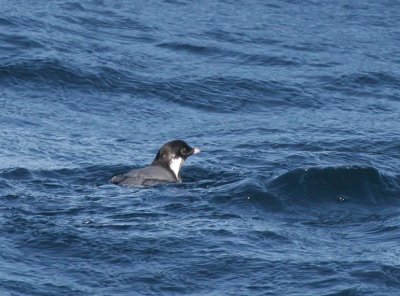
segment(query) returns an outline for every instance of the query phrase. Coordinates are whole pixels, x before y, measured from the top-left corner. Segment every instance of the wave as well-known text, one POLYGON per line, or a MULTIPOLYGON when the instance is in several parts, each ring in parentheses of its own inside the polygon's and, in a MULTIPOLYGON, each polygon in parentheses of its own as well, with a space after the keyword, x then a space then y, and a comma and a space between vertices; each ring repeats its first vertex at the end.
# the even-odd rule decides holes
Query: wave
POLYGON ((399 202, 400 190, 398 177, 386 176, 379 172, 376 168, 363 166, 337 166, 335 167, 316 167, 295 169, 284 174, 272 180, 268 185, 270 192, 286 199, 296 200, 300 199, 312 202, 347 202, 366 205, 381 205, 399 202))
MULTIPOLYGON (((293 205, 307 206, 312 204, 324 206, 331 204, 352 204, 370 206, 378 206, 400 203, 400 178, 396 176, 388 176, 381 173, 376 168, 363 166, 344 166, 300 168, 292 170, 266 182, 265 177, 248 174, 243 178, 243 173, 239 170, 230 171, 216 168, 208 169, 195 166, 190 166, 182 169, 183 183, 176 185, 183 190, 193 190, 198 193, 206 189, 205 196, 211 196, 211 200, 218 204, 229 204, 247 208, 249 204, 270 211, 286 211, 293 205)), ((21 183, 29 183, 50 188, 58 188, 74 186, 86 186, 95 187, 108 184, 111 177, 129 170, 134 167, 119 165, 96 165, 84 167, 59 169, 55 170, 31 170, 24 168, 15 168, 0 170, 0 185, 4 188, 12 188, 21 183)))
POLYGON ((398 77, 391 75, 387 73, 379 72, 368 72, 364 73, 356 73, 349 75, 344 75, 340 77, 333 80, 333 84, 337 87, 339 86, 346 87, 362 86, 366 87, 371 86, 378 86, 376 85, 394 87, 399 85, 400 81, 398 77))
POLYGON ((282 67, 298 66, 300 63, 294 59, 278 55, 269 55, 258 53, 246 53, 228 48, 219 47, 207 45, 199 45, 187 43, 174 42, 158 43, 158 47, 181 52, 208 57, 218 58, 218 62, 225 62, 231 64, 242 64, 252 66, 284 66, 282 67))
POLYGON ((7 61, 0 64, 0 80, 4 83, 10 82, 11 84, 15 84, 22 82, 38 83, 47 86, 60 86, 64 87, 69 86, 74 86, 74 88, 90 89, 93 88, 102 90, 112 88, 124 75, 121 73, 109 73, 114 71, 110 69, 103 69, 103 71, 88 70, 84 70, 79 67, 72 64, 69 64, 59 59, 47 58, 36 58, 34 59, 24 59, 16 61, 8 62, 7 61), (119 79, 115 79, 112 77, 119 77, 119 79))
POLYGON ((205 39, 211 39, 215 41, 220 42, 229 43, 235 46, 239 44, 250 44, 251 46, 258 45, 278 45, 282 42, 280 40, 273 38, 269 38, 265 36, 265 34, 254 35, 250 34, 246 34, 242 32, 233 31, 229 30, 225 30, 221 28, 214 28, 203 32, 202 37, 205 39))
POLYGON ((204 110, 208 112, 222 113, 229 112, 255 112, 268 110, 273 107, 281 108, 283 107, 316 108, 321 105, 302 90, 301 86, 297 85, 288 85, 287 83, 276 81, 251 80, 237 77, 222 77, 214 76, 194 80, 180 81, 165 81, 154 84, 152 88, 153 92, 160 94, 164 99, 186 107, 204 110))
POLYGON ((210 77, 197 79, 179 80, 153 80, 148 78, 143 80, 131 73, 125 73, 104 67, 96 69, 84 69, 59 59, 43 58, 45 59, 29 59, 0 63, 0 79, 2 83, 15 85, 22 82, 41 85, 39 87, 59 87, 63 88, 70 87, 76 90, 82 90, 88 92, 94 91, 140 94, 152 98, 156 97, 165 102, 172 103, 199 110, 205 110, 209 112, 225 112, 258 110, 262 107, 296 105, 297 97, 304 97, 301 88, 296 86, 289 86, 283 83, 268 81, 257 81, 243 79, 235 77, 210 77), (232 91, 236 96, 231 95, 232 91))
POLYGON ((32 170, 20 167, 4 169, 0 171, 0 180, 12 182, 18 181, 39 182, 44 185, 49 184, 56 184, 58 181, 60 186, 67 184, 86 185, 95 185, 108 184, 108 181, 113 175, 121 173, 131 169, 131 167, 125 166, 113 166, 96 165, 92 166, 73 168, 64 168, 52 170, 32 170))
POLYGON ((364 99, 366 95, 375 98, 380 97, 388 99, 392 99, 398 101, 398 96, 392 91, 400 84, 400 79, 396 76, 387 72, 376 72, 372 71, 370 72, 358 72, 339 76, 324 76, 320 77, 321 85, 324 90, 333 91, 339 91, 345 93, 346 95, 359 96, 364 99))
MULTIPOLYGON (((10 34, 0 33, 0 39, 3 43, 0 47, 2 49, 7 52, 11 52, 15 53, 15 51, 28 50, 40 49, 44 49, 44 44, 26 36, 14 34, 10 34)), ((2 21, 0 17, 0 24, 2 24, 2 21)))
MULTIPOLYGON (((255 112, 268 110, 272 107, 279 108, 289 107, 302 108, 318 108, 323 105, 310 94, 305 92, 302 85, 294 83, 290 84, 284 81, 249 79, 232 76, 221 76, 217 75, 198 77, 189 77, 185 79, 160 79, 156 77, 143 77, 136 71, 128 69, 124 70, 117 70, 113 67, 100 65, 87 67, 66 61, 62 57, 52 58, 28 58, 24 57, 17 60, 6 59, 0 63, 0 80, 2 85, 17 85, 21 83, 29 83, 33 85, 37 85, 41 88, 53 88, 70 89, 92 93, 102 92, 124 94, 151 99, 156 99, 166 103, 172 103, 192 109, 218 113, 233 112, 255 112)), ((247 63, 255 64, 262 63, 271 63, 275 64, 286 63, 278 58, 253 55, 244 58, 247 63)), ((201 53, 214 50, 203 47, 175 44, 170 46, 174 48, 183 48, 188 51, 201 53)))

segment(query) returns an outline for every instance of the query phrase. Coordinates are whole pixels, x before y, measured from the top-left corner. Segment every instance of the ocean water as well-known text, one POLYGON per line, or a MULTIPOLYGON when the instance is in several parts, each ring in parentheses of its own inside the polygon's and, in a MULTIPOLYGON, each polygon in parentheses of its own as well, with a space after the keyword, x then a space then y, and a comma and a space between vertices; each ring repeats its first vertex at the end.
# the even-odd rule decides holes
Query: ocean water
POLYGON ((0 295, 400 295, 400 3, 396 1, 289 1, 185 1, 181 0, 151 1, 16 1, 0 1, 0 295), (161 145, 173 139, 182 139, 203 151, 188 160, 182 170, 183 183, 141 188, 120 187, 107 183, 112 176, 150 163, 161 145))

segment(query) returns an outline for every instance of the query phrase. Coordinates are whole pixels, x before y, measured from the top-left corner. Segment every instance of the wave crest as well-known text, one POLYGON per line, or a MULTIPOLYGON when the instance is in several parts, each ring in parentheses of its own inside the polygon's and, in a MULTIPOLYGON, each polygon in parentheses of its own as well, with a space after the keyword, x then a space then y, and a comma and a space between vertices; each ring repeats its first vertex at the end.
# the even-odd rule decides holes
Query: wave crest
POLYGON ((337 166, 335 167, 316 167, 295 169, 280 176, 271 181, 269 185, 271 192, 280 196, 285 196, 289 198, 299 198, 306 199, 310 201, 330 201, 343 202, 348 201, 361 204, 372 205, 379 205, 398 201, 399 188, 395 178, 383 175, 376 168, 360 166, 337 166))

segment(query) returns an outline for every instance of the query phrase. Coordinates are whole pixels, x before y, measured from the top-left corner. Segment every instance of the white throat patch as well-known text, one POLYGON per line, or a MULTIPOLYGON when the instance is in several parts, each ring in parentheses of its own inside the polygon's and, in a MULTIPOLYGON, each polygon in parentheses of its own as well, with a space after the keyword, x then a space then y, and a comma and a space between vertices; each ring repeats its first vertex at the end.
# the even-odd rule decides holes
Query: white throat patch
POLYGON ((179 180, 179 172, 184 163, 184 160, 180 157, 176 157, 178 158, 173 158, 170 162, 169 166, 170 168, 174 173, 177 179, 179 180))

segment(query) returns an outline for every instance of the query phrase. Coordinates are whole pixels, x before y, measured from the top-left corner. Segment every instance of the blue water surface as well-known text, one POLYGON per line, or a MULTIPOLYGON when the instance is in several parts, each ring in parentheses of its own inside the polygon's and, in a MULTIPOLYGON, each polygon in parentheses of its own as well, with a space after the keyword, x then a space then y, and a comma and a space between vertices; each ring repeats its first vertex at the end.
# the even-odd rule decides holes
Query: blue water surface
POLYGON ((400 1, 289 1, 185 1, 181 0, 127 1, 0 1, 0 295, 400 295, 400 1), (118 187, 107 182, 112 176, 150 163, 161 145, 173 139, 182 139, 203 151, 188 160, 182 170, 183 183, 143 188, 118 187))

